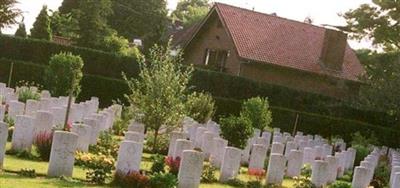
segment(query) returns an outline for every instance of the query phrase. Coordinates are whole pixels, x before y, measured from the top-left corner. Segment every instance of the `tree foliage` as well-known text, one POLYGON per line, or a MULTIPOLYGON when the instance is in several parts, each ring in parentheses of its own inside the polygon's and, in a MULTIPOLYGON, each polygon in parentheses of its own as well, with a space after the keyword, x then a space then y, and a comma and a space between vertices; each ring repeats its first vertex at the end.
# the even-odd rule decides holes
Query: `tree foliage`
POLYGON ((188 96, 188 98, 186 104, 186 109, 187 115, 195 120, 200 123, 207 123, 212 117, 215 112, 215 102, 210 94, 207 94, 195 92, 188 96))
POLYGON ((20 23, 18 28, 15 33, 15 36, 20 37, 26 38, 27 37, 26 28, 24 23, 20 23))
POLYGON ((52 32, 50 26, 50 18, 47 11, 47 6, 43 6, 36 20, 33 25, 33 27, 31 30, 31 37, 34 38, 47 40, 51 40, 52 38, 52 32))
POLYGON ((111 52, 124 56, 129 56, 134 57, 137 59, 139 59, 141 55, 141 54, 138 48, 133 46, 132 47, 129 45, 129 41, 125 38, 121 36, 118 36, 117 33, 114 33, 109 36, 104 37, 104 41, 102 47, 103 50, 111 52))
POLYGON ((237 148, 242 149, 246 146, 247 142, 248 139, 253 135, 254 131, 254 130, 249 119, 239 116, 240 117, 232 116, 232 115, 228 117, 224 117, 220 119, 221 133, 222 137, 227 140, 229 145, 237 148))
POLYGON ((78 11, 74 10, 72 12, 64 14, 58 11, 53 12, 51 18, 50 16, 51 24, 51 28, 52 32, 54 35, 68 38, 75 40, 79 37, 77 33, 79 28, 79 23, 77 17, 77 12, 78 11))
POLYGON ((374 44, 383 47, 387 51, 399 50, 400 44, 400 35, 397 33, 400 29, 400 1, 378 0, 373 0, 373 5, 365 4, 361 5, 359 8, 346 12, 343 16, 347 22, 347 27, 344 28, 344 30, 349 31, 351 35, 350 36, 357 39, 362 39, 364 38, 372 40, 374 44))
POLYGON ((185 27, 191 26, 191 25, 200 21, 206 16, 210 8, 209 1, 207 0, 180 0, 178 3, 176 10, 173 11, 172 16, 175 19, 177 19, 183 22, 185 27))
POLYGON ((79 1, 81 0, 63 0, 63 1, 60 7, 59 8, 59 12, 62 14, 66 14, 71 13, 73 9, 77 9, 79 6, 79 1))
POLYGON ((113 0, 113 10, 114 14, 109 19, 110 26, 118 32, 118 34, 130 40, 132 40, 136 38, 140 38, 143 42, 145 51, 150 48, 155 44, 159 44, 163 41, 162 38, 166 30, 168 21, 167 16, 168 12, 166 8, 166 0, 134 0, 136 1, 128 0, 113 0))
POLYGON ((132 93, 128 98, 133 108, 134 114, 141 114, 139 120, 145 124, 147 128, 154 130, 154 141, 153 150, 156 150, 155 145, 157 145, 157 135, 162 125, 165 126, 167 133, 180 125, 182 120, 185 115, 185 100, 188 90, 188 82, 191 77, 193 69, 192 67, 184 67, 182 63, 181 55, 176 56, 172 56, 170 46, 165 47, 157 46, 152 48, 146 62, 141 58, 140 63, 141 71, 138 79, 128 79, 125 75, 124 77, 132 93))
POLYGON ((16 4, 18 3, 17 0, 0 0, 0 30, 5 27, 18 23, 17 18, 22 14, 21 10, 15 7, 16 4))
POLYGON ((83 76, 82 70, 83 66, 83 61, 80 56, 76 56, 69 53, 58 53, 60 54, 53 55, 50 59, 48 67, 46 68, 45 75, 46 88, 48 88, 53 96, 68 96, 72 88, 74 96, 76 96, 80 93, 80 82, 83 76))
POLYGON ((103 41, 105 37, 110 35, 112 32, 107 24, 107 17, 112 14, 111 4, 111 0, 79 0, 79 8, 77 11, 79 23, 79 27, 78 32, 79 38, 76 43, 80 46, 101 49, 103 41))
POLYGON ((243 102, 242 108, 240 114, 243 118, 246 118, 250 120, 252 127, 253 127, 262 131, 261 132, 272 123, 272 114, 270 110, 269 109, 269 105, 268 98, 255 97, 247 100, 243 102))

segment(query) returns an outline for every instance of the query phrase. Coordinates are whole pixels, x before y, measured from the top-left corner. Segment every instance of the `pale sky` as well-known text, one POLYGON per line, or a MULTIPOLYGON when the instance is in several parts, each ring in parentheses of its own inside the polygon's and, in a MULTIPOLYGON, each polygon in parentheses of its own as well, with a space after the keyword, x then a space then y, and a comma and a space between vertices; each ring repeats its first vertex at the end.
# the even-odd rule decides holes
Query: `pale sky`
MULTIPOLYGON (((277 13, 278 16, 303 22, 306 17, 311 17, 313 20, 315 25, 327 24, 332 25, 344 25, 345 23, 344 19, 337 15, 339 13, 343 13, 350 9, 355 9, 360 5, 366 3, 371 3, 372 0, 215 0, 215 1, 245 8, 265 13, 277 13)), ((49 9, 56 10, 61 4, 63 0, 18 0, 19 2, 18 7, 24 12, 25 22, 28 31, 28 33, 41 8, 45 3, 49 9)), ((368 41, 364 41, 360 42, 356 41, 350 41, 350 45, 354 48, 364 48, 372 46, 368 41)), ((168 9, 172 10, 175 9, 178 0, 168 0, 168 9)), ((8 29, 3 29, 3 33, 14 34, 17 26, 13 27, 8 29)))

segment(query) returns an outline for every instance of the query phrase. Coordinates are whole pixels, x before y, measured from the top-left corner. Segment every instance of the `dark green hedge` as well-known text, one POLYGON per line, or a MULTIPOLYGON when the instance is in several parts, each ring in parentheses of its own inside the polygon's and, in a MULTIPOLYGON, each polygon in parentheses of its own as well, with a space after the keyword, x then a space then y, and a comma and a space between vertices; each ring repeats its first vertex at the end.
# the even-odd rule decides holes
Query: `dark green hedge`
MULTIPOLYGON (((370 136, 373 132, 382 144, 393 147, 397 147, 400 143, 400 131, 393 129, 369 124, 358 121, 321 115, 317 114, 298 111, 277 107, 271 107, 272 114, 273 118, 272 127, 278 127, 287 132, 292 133, 296 119, 297 113, 299 116, 297 130, 302 131, 307 134, 318 134, 328 138, 332 136, 338 135, 347 141, 351 141, 351 135, 358 131, 365 136, 370 136)), ((241 107, 241 101, 222 98, 215 98, 217 110, 215 115, 217 120, 219 116, 227 115, 225 112, 229 112, 238 115, 241 107)))
MULTIPOLYGON (((332 98, 316 94, 291 89, 284 87, 254 81, 244 78, 197 68, 190 83, 196 91, 206 91, 217 97, 228 98, 237 100, 241 100, 257 96, 268 97, 272 107, 276 106, 330 116, 341 117, 347 119, 351 119, 386 126, 392 126, 396 124, 396 119, 383 113, 363 111, 347 106, 345 102, 332 98)), ((64 51, 71 52, 82 57, 85 63, 84 68, 84 73, 88 75, 94 75, 115 78, 121 78, 121 72, 126 72, 128 76, 137 77, 139 69, 138 65, 133 58, 122 57, 113 54, 91 49, 69 46, 59 45, 51 42, 32 39, 17 38, 0 35, 0 58, 4 58, 30 62, 40 65, 46 65, 51 55, 64 51)), ((113 91, 108 94, 114 96, 113 91)), ((103 102, 109 103, 109 99, 103 102)), ((96 85, 95 88, 102 88, 96 85)))
POLYGON ((99 75, 110 77, 119 78, 121 77, 121 71, 133 76, 137 75, 139 70, 138 64, 134 58, 118 56, 118 55, 97 50, 72 46, 66 46, 53 43, 48 41, 33 39, 29 39, 0 35, 0 57, 10 59, 30 62, 43 65, 47 65, 51 56, 61 52, 70 52, 75 55, 80 55, 85 62, 84 71, 86 74, 99 75))

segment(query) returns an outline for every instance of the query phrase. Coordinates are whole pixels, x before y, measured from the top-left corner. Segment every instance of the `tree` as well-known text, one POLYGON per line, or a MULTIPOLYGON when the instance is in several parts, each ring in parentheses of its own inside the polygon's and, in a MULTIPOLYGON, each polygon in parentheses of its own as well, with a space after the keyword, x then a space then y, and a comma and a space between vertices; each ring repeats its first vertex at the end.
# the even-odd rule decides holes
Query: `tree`
POLYGON ((17 3, 17 0, 1 0, 0 3, 0 30, 5 27, 11 25, 18 23, 18 21, 16 20, 22 13, 20 9, 14 7, 17 3))
POLYGON ((111 4, 111 0, 79 0, 79 7, 78 12, 79 28, 78 33, 79 37, 76 43, 80 46, 94 48, 101 48, 101 45, 105 37, 110 35, 111 31, 107 23, 107 17, 112 13, 111 4))
POLYGON ((54 35, 68 38, 75 40, 79 37, 77 33, 79 28, 79 23, 77 19, 77 14, 75 9, 71 13, 67 13, 63 14, 57 11, 53 12, 51 18, 50 16, 51 24, 51 28, 52 32, 54 35))
POLYGON ((247 140, 254 134, 254 130, 249 119, 240 116, 238 117, 234 116, 230 116, 225 118, 221 118, 220 120, 221 134, 224 139, 228 140, 228 144, 233 147, 240 148, 238 149, 243 149, 246 145, 247 144, 247 140))
POLYGON ((358 39, 362 39, 364 38, 372 40, 374 44, 383 47, 387 51, 399 50, 400 46, 400 35, 397 33, 400 29, 400 1, 373 0, 374 5, 364 4, 357 9, 351 10, 342 15, 346 20, 347 26, 341 29, 349 32, 351 37, 358 39))
POLYGON ((51 40, 52 38, 52 34, 50 26, 50 19, 47 10, 47 6, 43 6, 41 11, 40 12, 33 25, 33 27, 31 30, 31 37, 34 38, 40 39, 51 40))
POLYGON ((215 103, 211 95, 209 94, 199 93, 195 92, 188 96, 188 98, 186 104, 186 109, 187 115, 195 120, 200 123, 207 123, 212 117, 215 111, 214 107, 215 103))
POLYGON ((63 0, 62 4, 61 5, 58 10, 62 14, 66 14, 71 13, 73 9, 78 9, 79 7, 79 0, 63 0))
POLYGON ((78 95, 80 91, 80 82, 83 76, 82 70, 83 66, 83 61, 80 56, 76 56, 69 53, 62 53, 54 55, 50 58, 49 64, 45 72, 45 78, 46 88, 48 88, 53 96, 68 96, 72 90, 74 97, 78 95))
POLYGON ((130 40, 137 38, 139 38, 143 41, 144 47, 146 53, 154 44, 161 44, 164 42, 162 38, 166 30, 168 21, 167 17, 168 11, 166 8, 166 0, 113 0, 113 10, 114 14, 109 17, 109 21, 111 28, 115 29, 118 33, 120 35, 130 40))
POLYGON ((129 41, 123 37, 117 35, 115 32, 109 36, 105 37, 104 40, 102 47, 102 51, 103 50, 115 53, 119 55, 125 56, 129 56, 134 57, 137 59, 139 59, 141 55, 141 54, 138 48, 133 46, 132 48, 129 44, 129 41))
POLYGON ((154 130, 153 151, 157 150, 157 139, 161 125, 165 126, 166 134, 180 126, 184 116, 185 116, 185 98, 187 97, 188 89, 188 84, 193 71, 193 67, 186 67, 181 63, 182 59, 180 54, 176 56, 171 55, 171 46, 163 47, 157 45, 150 50, 146 63, 143 57, 139 62, 141 71, 138 79, 128 79, 125 75, 124 77, 132 93, 127 97, 133 109, 134 114, 139 114, 141 115, 135 118, 144 123, 147 128, 154 130))
POLYGON ((269 109, 269 103, 267 98, 264 98, 256 97, 247 100, 243 103, 240 115, 244 118, 249 119, 253 128, 259 129, 261 133, 264 131, 265 127, 267 127, 271 124, 272 120, 272 114, 270 110, 269 109))
POLYGON ((20 23, 18 28, 15 33, 15 36, 20 37, 26 38, 27 37, 26 28, 24 23, 20 23))
POLYGON ((173 11, 172 16, 175 19, 177 19, 183 22, 185 27, 191 26, 191 25, 200 21, 206 16, 210 8, 208 0, 180 0, 175 11, 173 11))

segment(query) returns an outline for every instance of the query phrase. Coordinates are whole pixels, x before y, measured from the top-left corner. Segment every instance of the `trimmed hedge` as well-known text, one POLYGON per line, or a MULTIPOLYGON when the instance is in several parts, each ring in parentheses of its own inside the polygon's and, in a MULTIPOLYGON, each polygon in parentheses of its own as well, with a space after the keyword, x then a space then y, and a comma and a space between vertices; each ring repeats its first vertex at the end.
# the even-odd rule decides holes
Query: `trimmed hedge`
MULTIPOLYGON (((397 123, 395 118, 384 113, 366 111, 355 109, 346 105, 345 102, 322 95, 305 92, 265 83, 253 81, 249 79, 203 69, 196 69, 190 83, 196 91, 205 91, 210 93, 214 96, 233 99, 237 100, 241 100, 257 96, 268 97, 271 105, 307 112, 356 120, 384 126, 393 126, 397 123)), ((125 72, 128 76, 137 77, 140 68, 134 58, 123 57, 101 51, 85 48, 59 45, 51 42, 33 39, 29 39, 14 37, 0 35, 0 57, 29 62, 40 65, 46 65, 50 57, 54 54, 63 51, 71 52, 82 57, 85 63, 83 72, 87 75, 93 75, 114 78, 121 78, 121 72, 125 72)), ((107 94, 112 97, 107 97, 105 93, 103 98, 111 98, 116 94, 111 91, 107 94)), ((103 101, 107 104, 111 101, 108 99, 103 101)), ((96 85, 89 87, 99 88, 101 87, 96 85)))
MULTIPOLYGON (((296 119, 297 113, 299 116, 297 130, 302 131, 307 134, 318 134, 328 138, 332 136, 339 135, 346 141, 351 141, 351 137, 355 132, 359 132, 363 135, 368 136, 374 133, 379 140, 381 144, 396 148, 400 143, 400 131, 393 129, 374 125, 358 121, 333 117, 310 113, 272 106, 271 108, 273 120, 271 127, 279 127, 283 131, 292 133, 296 119)), ((217 110, 215 115, 218 117, 226 115, 225 112, 229 111, 233 114, 238 115, 241 107, 241 101, 223 98, 215 98, 217 110)))

